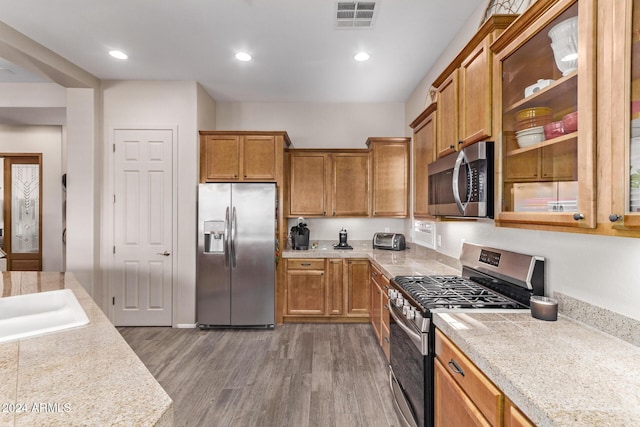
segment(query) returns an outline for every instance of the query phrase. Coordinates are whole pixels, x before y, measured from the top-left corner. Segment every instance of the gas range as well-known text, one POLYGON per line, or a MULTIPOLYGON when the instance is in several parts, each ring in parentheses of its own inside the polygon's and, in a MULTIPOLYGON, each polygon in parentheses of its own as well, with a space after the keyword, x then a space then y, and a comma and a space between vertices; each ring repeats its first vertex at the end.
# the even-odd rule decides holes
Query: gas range
POLYGON ((451 309, 529 309, 529 298, 533 295, 543 295, 544 260, 542 258, 465 243, 460 259, 463 266, 462 276, 446 275, 412 276, 397 276, 392 279, 389 293, 390 303, 399 309, 406 318, 411 321, 422 332, 428 332, 429 322, 424 319, 430 319, 432 310, 451 309))
POLYGON ((544 295, 544 258, 465 243, 460 256, 462 267, 462 276, 442 275, 420 276, 397 276, 390 281, 389 300, 390 325, 389 330, 390 355, 389 378, 392 396, 400 413, 410 426, 431 427, 434 421, 433 411, 435 334, 435 327, 432 321, 433 312, 445 312, 453 310, 516 310, 528 308, 531 295, 544 295))

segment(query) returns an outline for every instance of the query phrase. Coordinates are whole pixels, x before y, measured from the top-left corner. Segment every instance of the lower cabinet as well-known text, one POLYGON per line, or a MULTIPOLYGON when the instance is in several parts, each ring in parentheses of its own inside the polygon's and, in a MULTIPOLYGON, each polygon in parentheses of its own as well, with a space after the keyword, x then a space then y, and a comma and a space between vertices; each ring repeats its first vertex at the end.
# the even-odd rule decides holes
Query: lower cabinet
POLYGON ((515 407, 509 400, 473 363, 470 359, 447 338, 440 330, 436 330, 435 343, 435 350, 436 356, 434 368, 434 397, 435 427, 456 425, 473 426, 514 427, 535 426, 517 407, 515 407))
POLYGON ((286 259, 284 322, 366 322, 369 318, 369 261, 361 259, 292 259, 286 259))
POLYGON ((370 269, 370 319, 374 332, 383 351, 388 361, 390 361, 389 329, 390 317, 388 309, 388 296, 389 280, 381 272, 378 268, 371 264, 370 269))

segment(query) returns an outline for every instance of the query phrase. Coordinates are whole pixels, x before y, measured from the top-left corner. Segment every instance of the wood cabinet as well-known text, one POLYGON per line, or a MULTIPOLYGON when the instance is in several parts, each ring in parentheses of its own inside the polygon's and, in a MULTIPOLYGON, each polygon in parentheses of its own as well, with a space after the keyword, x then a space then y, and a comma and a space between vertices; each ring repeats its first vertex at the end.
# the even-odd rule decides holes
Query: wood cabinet
POLYGON ((327 312, 327 306, 326 302, 327 290, 327 282, 325 278, 324 264, 324 260, 320 259, 287 259, 286 282, 286 315, 301 315, 324 316, 327 312))
POLYGON ((527 418, 509 399, 505 397, 504 416, 504 427, 534 427, 535 425, 532 421, 527 418))
POLYGON ((410 125, 413 130, 413 173, 414 193, 413 214, 414 218, 422 218, 429 217, 428 206, 428 174, 427 165, 435 160, 436 124, 436 103, 433 103, 423 111, 410 125))
POLYGON ((369 152, 362 150, 321 151, 317 150, 289 150, 289 185, 290 191, 288 216, 293 217, 301 216, 310 217, 366 217, 370 215, 371 206, 370 199, 370 156, 369 152))
POLYGON ((459 112, 459 107, 458 70, 454 69, 438 87, 438 102, 436 129, 437 129, 436 148, 437 157, 442 157, 455 151, 459 140, 458 134, 459 112))
POLYGON ((393 217, 404 218, 409 215, 409 202, 410 138, 386 138, 368 138, 367 145, 372 151, 373 172, 372 217, 393 217))
POLYGON ((541 0, 530 7, 512 26, 507 29, 491 47, 495 55, 494 78, 494 127, 502 136, 502 143, 495 150, 503 160, 502 178, 498 180, 498 190, 496 223, 500 225, 521 226, 539 225, 581 228, 592 228, 596 227, 595 132, 595 59, 596 9, 594 0, 541 0), (561 121, 566 114, 577 111, 579 125, 577 130, 530 145, 519 144, 517 140, 518 124, 516 113, 534 107, 545 107, 551 109, 552 121, 561 121), (554 52, 549 34, 551 28, 576 20, 579 51, 574 52, 578 59, 566 68, 560 57, 559 48, 554 52), (540 79, 553 80, 549 85, 531 94, 525 94, 525 89, 540 79))
POLYGON ((598 222, 604 224, 603 228, 611 234, 618 235, 640 237, 640 0, 624 0, 611 3, 598 2, 599 29, 603 32, 598 36, 612 41, 612 50, 609 45, 599 46, 598 51, 598 81, 601 88, 598 92, 598 141, 606 141, 610 138, 611 144, 601 144, 598 149, 599 172, 605 174, 605 184, 609 184, 609 188, 600 188, 598 206, 603 208, 598 212, 598 222))
POLYGON ((435 351, 436 355, 434 379, 435 413, 435 426, 461 425, 501 426, 504 407, 504 394, 437 328, 435 340, 435 351))
POLYGON ((275 182, 282 173, 284 147, 291 144, 285 132, 236 132, 200 131, 200 182, 222 182, 245 181, 275 182))
POLYGON ((485 22, 470 41, 454 60, 433 83, 437 90, 437 110, 436 121, 437 125, 436 152, 437 157, 441 157, 472 143, 493 137, 492 106, 492 55, 489 46, 516 17, 515 15, 494 15, 485 22))
POLYGON ((389 335, 390 315, 387 307, 389 298, 387 294, 389 287, 389 281, 381 272, 377 267, 371 264, 370 269, 370 321, 376 337, 388 361, 390 361, 390 346, 389 335))
POLYGON ((369 261, 362 259, 298 259, 288 258, 286 262, 285 287, 285 303, 283 321, 288 322, 366 322, 369 318, 369 261))

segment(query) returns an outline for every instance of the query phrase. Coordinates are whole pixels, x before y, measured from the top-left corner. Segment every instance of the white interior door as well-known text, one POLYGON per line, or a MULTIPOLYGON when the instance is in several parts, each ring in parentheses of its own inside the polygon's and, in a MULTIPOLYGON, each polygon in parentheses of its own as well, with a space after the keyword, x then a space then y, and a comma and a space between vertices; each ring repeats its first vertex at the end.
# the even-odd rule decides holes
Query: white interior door
POLYGON ((170 326, 172 322, 172 268, 173 248, 172 235, 173 219, 172 196, 173 130, 134 130, 120 129, 114 131, 114 263, 113 286, 114 324, 120 326, 170 326))

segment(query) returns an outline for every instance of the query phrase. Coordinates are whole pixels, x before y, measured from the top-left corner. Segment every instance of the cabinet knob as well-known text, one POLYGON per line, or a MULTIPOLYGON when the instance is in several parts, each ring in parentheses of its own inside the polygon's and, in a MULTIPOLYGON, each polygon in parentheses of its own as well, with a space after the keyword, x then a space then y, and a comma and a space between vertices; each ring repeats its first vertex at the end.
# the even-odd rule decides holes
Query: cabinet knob
POLYGON ((337 213, 333 212, 333 216, 336 216, 336 214, 337 213))
POLYGON ((462 145, 463 143, 463 141, 458 141, 458 145, 462 145))
POLYGON ((452 143, 449 147, 450 149, 454 149, 455 147, 452 143))
POLYGON ((622 219, 622 216, 621 216, 617 214, 611 214, 609 217, 610 222, 616 222, 622 219))
POLYGON ((323 216, 326 216, 326 212, 327 211, 323 212, 323 216))
POLYGON ((584 215, 580 213, 574 213, 573 215, 573 219, 577 221, 584 219, 584 215))

